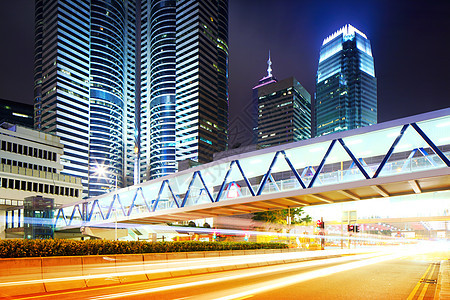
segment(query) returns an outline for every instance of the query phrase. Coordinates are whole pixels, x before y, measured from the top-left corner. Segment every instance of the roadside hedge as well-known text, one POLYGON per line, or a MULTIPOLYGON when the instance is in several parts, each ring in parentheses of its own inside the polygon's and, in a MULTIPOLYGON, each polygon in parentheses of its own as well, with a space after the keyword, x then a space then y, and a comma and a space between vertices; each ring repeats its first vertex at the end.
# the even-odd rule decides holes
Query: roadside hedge
POLYGON ((89 240, 83 241, 60 239, 32 240, 21 239, 15 240, 0 240, 0 258, 36 257, 59 256, 101 255, 126 254, 155 253, 180 252, 209 251, 234 250, 269 249, 277 249, 288 248, 287 244, 279 243, 263 243, 241 242, 209 242, 191 241, 169 242, 156 242, 156 243, 141 241, 121 241, 89 240))

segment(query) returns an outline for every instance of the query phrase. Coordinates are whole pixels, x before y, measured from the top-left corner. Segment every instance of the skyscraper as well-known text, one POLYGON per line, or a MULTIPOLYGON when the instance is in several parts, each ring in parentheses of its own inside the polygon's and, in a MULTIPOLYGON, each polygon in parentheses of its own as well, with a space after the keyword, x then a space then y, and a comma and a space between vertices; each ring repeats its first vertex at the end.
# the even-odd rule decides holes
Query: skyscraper
POLYGON ((316 82, 315 107, 314 111, 315 117, 315 137, 339 131, 347 130, 370 125, 377 123, 377 86, 374 69, 374 64, 370 42, 364 33, 350 25, 346 25, 339 30, 325 39, 321 47, 316 82))
POLYGON ((136 5, 134 0, 123 1, 115 0, 60 0, 56 1, 44 0, 36 0, 35 81, 35 128, 58 135, 66 151, 61 159, 66 174, 82 177, 85 196, 94 196, 105 192, 105 189, 133 183, 133 173, 135 137, 135 31, 136 5), (97 173, 99 166, 104 166, 109 170, 100 178, 97 173))
POLYGON ((189 159, 203 163, 213 160, 213 153, 226 150, 228 112, 228 0, 182 0, 178 1, 142 0, 141 74, 142 80, 141 105, 141 171, 143 180, 159 177, 176 171, 176 161, 189 159))
POLYGON ((226 150, 227 140, 228 108, 228 0, 181 0, 177 2, 176 67, 176 117, 177 121, 176 128, 177 160, 189 159, 203 163, 213 161, 213 153, 226 150))
POLYGON ((141 133, 141 180, 154 178, 176 172, 175 127, 175 108, 176 82, 175 77, 176 61, 176 1, 144 0, 141 6, 141 133))
POLYGON ((272 74, 270 54, 269 53, 268 68, 268 74, 259 81, 258 85, 253 88, 253 97, 257 99, 257 108, 258 112, 257 121, 257 144, 261 147, 268 147, 281 144, 307 139, 311 137, 311 96, 301 84, 293 77, 278 81, 272 74))

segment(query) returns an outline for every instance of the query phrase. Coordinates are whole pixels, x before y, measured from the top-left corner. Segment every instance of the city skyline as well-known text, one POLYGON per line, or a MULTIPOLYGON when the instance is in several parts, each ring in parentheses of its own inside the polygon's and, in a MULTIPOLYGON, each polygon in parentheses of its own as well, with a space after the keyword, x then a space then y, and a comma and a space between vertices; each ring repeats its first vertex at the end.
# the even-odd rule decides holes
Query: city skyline
MULTIPOLYGON (((371 39, 378 81, 379 122, 385 121, 432 110, 449 107, 446 98, 450 91, 448 70, 450 63, 445 54, 449 41, 441 37, 450 36, 450 20, 446 17, 450 11, 450 3, 441 1, 425 6, 417 1, 398 1, 391 3, 380 1, 372 1, 362 4, 355 1, 346 1, 339 3, 329 2, 319 7, 312 2, 299 4, 294 1, 275 2, 263 0, 256 6, 254 1, 240 1, 230 0, 229 42, 230 46, 230 70, 229 74, 230 88, 230 123, 234 122, 242 104, 251 103, 251 88, 265 72, 268 49, 272 54, 274 75, 280 78, 295 76, 312 95, 315 91, 314 85, 320 46, 324 36, 347 23, 351 24, 367 34, 371 39)), ((0 71, 0 98, 32 104, 33 87, 34 17, 34 4, 24 0, 1 3, 2 19, 2 35, 7 46, 1 49, 2 57, 9 58, 2 61, 2 67, 0 71)))

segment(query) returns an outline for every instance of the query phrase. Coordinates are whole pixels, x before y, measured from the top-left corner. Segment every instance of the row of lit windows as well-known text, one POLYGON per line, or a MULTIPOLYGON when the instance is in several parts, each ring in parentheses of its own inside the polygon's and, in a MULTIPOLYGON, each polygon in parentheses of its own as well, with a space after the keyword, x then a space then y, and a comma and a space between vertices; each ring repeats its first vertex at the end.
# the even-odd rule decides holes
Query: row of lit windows
POLYGON ((42 193, 58 195, 72 197, 79 197, 79 190, 74 188, 65 187, 34 182, 20 180, 8 178, 0 178, 0 188, 5 188, 25 191, 42 193))
POLYGON ((19 154, 47 160, 56 161, 57 161, 57 153, 28 146, 20 144, 9 142, 3 140, 1 143, 1 146, 0 150, 19 154))
POLYGON ((29 163, 18 161, 2 158, 0 163, 11 166, 16 166, 31 169, 47 172, 56 173, 56 168, 53 168, 45 166, 29 163))

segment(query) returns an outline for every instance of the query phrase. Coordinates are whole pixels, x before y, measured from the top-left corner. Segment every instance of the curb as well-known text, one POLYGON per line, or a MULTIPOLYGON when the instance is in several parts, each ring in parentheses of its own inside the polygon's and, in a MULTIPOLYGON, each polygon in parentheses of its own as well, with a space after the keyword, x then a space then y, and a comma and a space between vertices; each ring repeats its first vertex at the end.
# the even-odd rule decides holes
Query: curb
POLYGON ((440 264, 440 270, 438 276, 437 284, 434 298, 435 300, 442 299, 450 299, 450 260, 442 260, 440 264))

